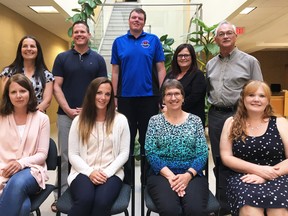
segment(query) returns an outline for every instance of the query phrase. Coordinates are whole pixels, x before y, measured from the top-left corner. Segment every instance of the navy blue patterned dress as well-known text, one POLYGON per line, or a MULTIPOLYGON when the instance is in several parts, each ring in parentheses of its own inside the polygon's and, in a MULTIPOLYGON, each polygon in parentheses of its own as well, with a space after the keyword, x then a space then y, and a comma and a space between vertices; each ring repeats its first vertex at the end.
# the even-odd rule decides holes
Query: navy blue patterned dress
MULTIPOLYGON (((239 209, 245 205, 262 208, 288 208, 288 176, 286 175, 277 178, 262 184, 251 184, 242 182, 240 179, 244 174, 231 171, 231 176, 226 180, 228 181, 227 188, 227 194, 231 212, 236 215, 239 213, 239 209)), ((263 136, 255 137, 248 136, 244 143, 241 139, 233 142, 233 155, 246 161, 256 164, 273 166, 286 159, 285 155, 284 146, 276 125, 276 117, 271 117, 266 131, 263 136)))

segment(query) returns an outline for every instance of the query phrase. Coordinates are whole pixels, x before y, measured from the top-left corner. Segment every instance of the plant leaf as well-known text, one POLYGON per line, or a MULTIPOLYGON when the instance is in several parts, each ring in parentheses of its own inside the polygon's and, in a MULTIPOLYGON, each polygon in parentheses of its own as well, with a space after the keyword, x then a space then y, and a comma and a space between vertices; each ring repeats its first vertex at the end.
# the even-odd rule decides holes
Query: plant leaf
POLYGON ((207 31, 212 32, 217 28, 218 24, 216 24, 212 26, 207 29, 207 31))
POLYGON ((66 22, 72 20, 72 17, 70 17, 66 19, 66 22))
POLYGON ((86 21, 87 21, 87 16, 85 12, 81 12, 81 20, 86 21))
POLYGON ((200 45, 196 44, 195 46, 194 44, 194 49, 196 53, 200 52, 206 47, 204 45, 200 45))
POLYGON ((95 0, 95 2, 97 5, 101 5, 102 4, 101 0, 95 0))
POLYGON ((72 9, 72 11, 77 12, 81 12, 81 10, 76 8, 74 9, 72 9))
POLYGON ((161 42, 165 41, 167 39, 168 35, 167 34, 162 36, 161 35, 160 40, 161 42))
POLYGON ((199 38, 195 38, 191 37, 193 38, 189 38, 189 42, 190 41, 194 43, 197 43, 201 40, 199 38))
POLYGON ((208 26, 201 20, 197 18, 196 18, 192 20, 192 23, 196 23, 194 24, 198 25, 206 30, 207 28, 208 30, 208 26))
POLYGON ((167 38, 165 41, 165 43, 169 46, 170 46, 174 43, 174 39, 172 38, 167 38))
POLYGON ((68 30, 68 36, 71 37, 72 37, 73 30, 72 25, 68 30))
POLYGON ((209 51, 213 56, 218 54, 220 50, 218 45, 216 44, 207 44, 207 46, 206 46, 209 51))
POLYGON ((78 12, 77 14, 74 14, 72 18, 72 21, 75 22, 81 20, 81 16, 78 12))
POLYGON ((90 16, 93 12, 94 10, 90 5, 86 5, 85 9, 85 13, 86 17, 90 16))
POLYGON ((96 8, 97 7, 97 3, 93 0, 88 0, 88 2, 89 6, 93 9, 92 10, 96 8))

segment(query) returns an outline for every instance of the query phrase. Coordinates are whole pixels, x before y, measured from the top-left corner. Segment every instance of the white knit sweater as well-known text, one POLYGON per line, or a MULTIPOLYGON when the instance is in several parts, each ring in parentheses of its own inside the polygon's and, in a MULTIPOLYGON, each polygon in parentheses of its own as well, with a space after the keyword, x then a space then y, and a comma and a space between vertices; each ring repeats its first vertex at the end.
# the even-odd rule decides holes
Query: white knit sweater
MULTIPOLYGON (((113 146, 112 150, 113 160, 107 167, 103 169, 103 172, 109 177, 116 175, 123 180, 124 176, 123 166, 128 159, 129 155, 130 143, 130 134, 128 122, 125 116, 119 113, 116 113, 113 126, 111 140, 113 146)), ((87 155, 88 153, 87 145, 82 143, 79 136, 78 125, 79 117, 77 116, 73 121, 70 130, 69 134, 68 147, 68 151, 69 161, 72 165, 70 173, 68 177, 69 186, 79 173, 81 173, 89 177, 89 176, 93 171, 93 166, 89 166, 89 163, 87 155)), ((92 144, 97 142, 96 136, 90 136, 88 143, 92 144)), ((95 152, 95 157, 96 156, 99 155, 99 152, 95 152)), ((93 154, 94 152, 89 152, 89 155, 93 154)))

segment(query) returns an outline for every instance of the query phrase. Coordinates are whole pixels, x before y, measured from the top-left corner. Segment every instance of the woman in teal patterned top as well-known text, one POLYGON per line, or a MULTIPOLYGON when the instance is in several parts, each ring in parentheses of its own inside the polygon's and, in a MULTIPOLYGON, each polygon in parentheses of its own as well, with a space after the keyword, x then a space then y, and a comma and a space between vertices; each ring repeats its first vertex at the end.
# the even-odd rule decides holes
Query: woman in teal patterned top
POLYGON ((167 79, 162 86, 162 93, 163 103, 167 108, 166 112, 154 116, 150 119, 146 136, 145 147, 147 158, 151 167, 151 172, 147 179, 147 185, 148 191, 159 211, 160 216, 176 216, 181 211, 186 215, 198 216, 203 215, 203 210, 207 206, 208 192, 208 183, 207 178, 203 176, 202 171, 206 164, 208 156, 208 149, 204 132, 201 120, 198 116, 183 111, 181 108, 185 97, 183 87, 180 82, 174 79, 167 79))

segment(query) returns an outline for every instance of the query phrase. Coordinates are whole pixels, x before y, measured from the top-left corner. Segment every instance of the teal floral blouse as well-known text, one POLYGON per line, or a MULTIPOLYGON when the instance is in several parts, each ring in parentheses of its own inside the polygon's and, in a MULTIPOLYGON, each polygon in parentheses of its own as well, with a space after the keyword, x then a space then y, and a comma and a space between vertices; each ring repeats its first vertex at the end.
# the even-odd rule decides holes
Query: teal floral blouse
POLYGON ((208 156, 208 148, 201 120, 197 115, 190 114, 184 123, 179 125, 173 125, 166 120, 163 114, 159 114, 154 116, 150 119, 146 135, 145 146, 146 155, 151 167, 155 174, 159 174, 160 170, 166 166, 175 174, 182 174, 189 168, 195 169, 199 175, 202 175, 202 171, 206 164, 208 156))

